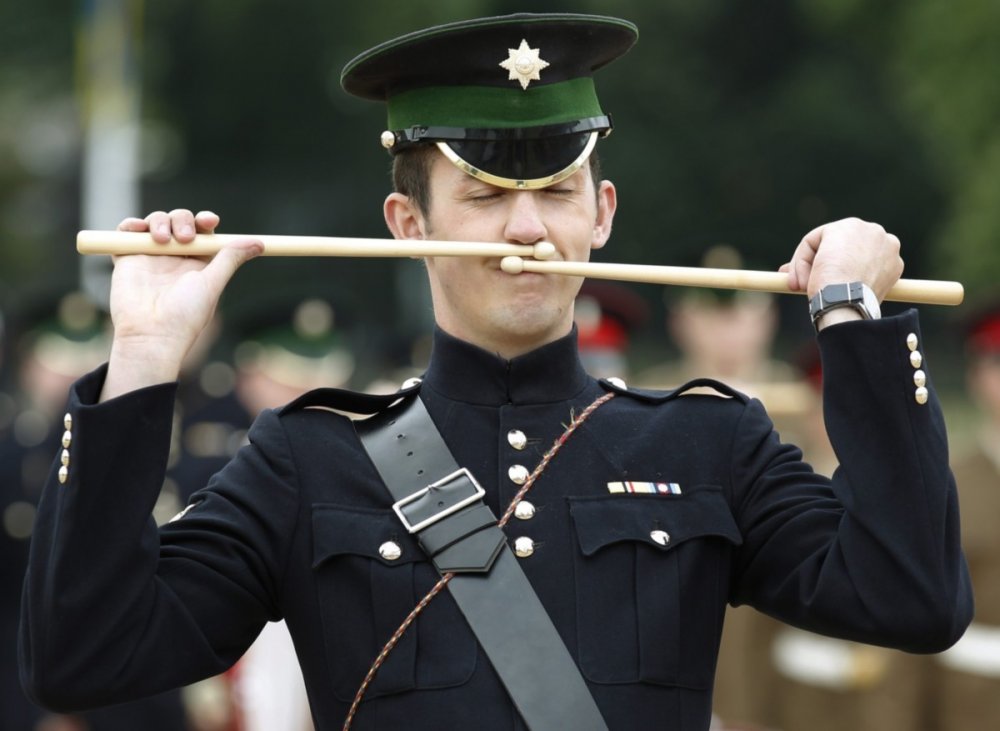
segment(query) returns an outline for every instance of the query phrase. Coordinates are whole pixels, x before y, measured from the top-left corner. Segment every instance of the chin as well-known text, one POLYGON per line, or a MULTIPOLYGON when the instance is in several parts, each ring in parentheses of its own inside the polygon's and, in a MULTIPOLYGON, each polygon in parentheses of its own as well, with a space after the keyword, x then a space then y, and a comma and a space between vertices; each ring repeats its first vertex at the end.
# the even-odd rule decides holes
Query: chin
POLYGON ((543 304, 535 305, 526 303, 515 307, 508 307, 494 313, 493 321, 495 326, 513 338, 528 340, 541 340, 549 338, 557 331, 561 334, 569 331, 569 325, 566 321, 566 310, 555 307, 549 304, 543 304))

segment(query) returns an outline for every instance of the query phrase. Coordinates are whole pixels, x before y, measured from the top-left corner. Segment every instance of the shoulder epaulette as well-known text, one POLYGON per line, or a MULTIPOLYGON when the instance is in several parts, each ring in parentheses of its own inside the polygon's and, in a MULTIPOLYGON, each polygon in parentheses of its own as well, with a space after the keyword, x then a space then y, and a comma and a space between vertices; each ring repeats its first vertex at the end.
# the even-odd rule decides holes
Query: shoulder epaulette
POLYGON ((717 380, 708 378, 695 378, 675 388, 666 390, 632 388, 628 387, 619 379, 600 379, 599 383, 607 390, 649 403, 665 403, 683 395, 698 393, 736 399, 744 404, 750 402, 750 397, 726 384, 717 380))
POLYGON ((282 415, 295 411, 311 408, 321 408, 364 415, 370 415, 383 411, 401 399, 418 392, 421 384, 418 381, 390 394, 373 394, 336 388, 322 388, 309 391, 281 408, 278 414, 282 415))

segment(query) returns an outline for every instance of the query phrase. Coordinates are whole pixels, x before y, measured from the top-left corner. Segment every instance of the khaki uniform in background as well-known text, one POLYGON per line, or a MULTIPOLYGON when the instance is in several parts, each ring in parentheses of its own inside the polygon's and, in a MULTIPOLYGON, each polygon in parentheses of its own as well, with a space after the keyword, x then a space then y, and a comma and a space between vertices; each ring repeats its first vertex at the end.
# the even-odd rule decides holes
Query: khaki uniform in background
POLYGON ((929 697, 924 692, 932 658, 820 636, 791 628, 782 628, 773 642, 772 651, 777 678, 775 685, 778 701, 776 706, 777 726, 784 731, 930 731, 934 728, 929 697))
POLYGON ((1000 727, 1000 450, 987 454, 988 448, 984 446, 956 462, 953 468, 958 486, 962 510, 962 536, 975 594, 975 619, 963 638, 951 649, 934 658, 936 667, 935 683, 939 697, 939 731, 963 731, 967 729, 988 729, 1000 727))

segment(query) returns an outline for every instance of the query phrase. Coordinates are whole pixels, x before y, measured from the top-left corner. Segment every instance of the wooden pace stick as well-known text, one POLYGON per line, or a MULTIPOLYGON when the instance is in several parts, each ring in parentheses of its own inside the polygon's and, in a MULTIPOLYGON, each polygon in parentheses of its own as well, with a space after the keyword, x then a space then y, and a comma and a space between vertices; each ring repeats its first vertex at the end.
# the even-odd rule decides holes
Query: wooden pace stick
POLYGON ((174 240, 162 244, 155 242, 149 232, 103 231, 82 230, 77 234, 77 249, 80 254, 95 254, 114 255, 141 254, 187 256, 212 256, 230 241, 251 238, 261 241, 264 247, 263 256, 400 257, 451 256, 502 257, 512 255, 544 259, 555 255, 555 246, 549 242, 527 245, 476 242, 301 236, 223 234, 197 234, 192 242, 183 244, 174 240))
MULTIPOLYGON (((611 263, 525 260, 514 255, 501 260, 502 271, 512 274, 527 272, 658 284, 761 291, 777 293, 806 294, 802 291, 794 292, 788 288, 787 274, 776 272, 649 265, 617 264, 611 263)), ((960 282, 933 280, 900 279, 884 299, 891 301, 946 305, 959 305, 964 299, 964 289, 960 282)))

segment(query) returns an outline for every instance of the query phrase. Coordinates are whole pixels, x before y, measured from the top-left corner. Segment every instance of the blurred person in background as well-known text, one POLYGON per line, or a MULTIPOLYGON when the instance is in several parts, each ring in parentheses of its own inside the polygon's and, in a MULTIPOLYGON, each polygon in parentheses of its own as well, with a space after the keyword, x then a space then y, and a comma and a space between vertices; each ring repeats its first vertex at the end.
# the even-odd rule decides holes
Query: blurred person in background
POLYGON ((617 378, 624 384, 630 377, 629 350, 631 335, 647 321, 649 315, 648 306, 644 299, 630 287, 612 282, 585 280, 574 304, 574 320, 578 333, 578 348, 584 368, 595 378, 617 378))
MULTIPOLYGON (((667 334, 679 351, 680 357, 644 370, 638 377, 641 384, 659 388, 674 387, 696 377, 716 378, 756 396, 754 389, 770 384, 788 382, 794 379, 794 369, 788 364, 773 357, 772 348, 778 325, 778 311, 773 294, 761 292, 697 288, 668 288, 664 291, 667 334)), ((744 268, 743 256, 728 244, 710 247, 701 258, 700 267, 727 269, 744 268)))
MULTIPOLYGON (((234 393, 245 413, 256 415, 265 409, 278 408, 311 390, 322 387, 345 388, 354 376, 356 358, 351 345, 350 319, 345 309, 322 296, 289 295, 265 298, 240 315, 233 327, 240 333, 233 353, 236 372, 234 393)), ((240 731, 308 731, 313 728, 302 673, 285 621, 267 623, 259 636, 229 674, 240 731)))
POLYGON ((935 689, 940 700, 938 729, 949 731, 992 727, 1000 722, 1000 300, 978 309, 965 328, 966 384, 970 398, 976 409, 979 421, 974 437, 964 450, 957 450, 953 460, 953 469, 963 506, 962 537, 976 598, 975 620, 955 646, 936 657, 935 689))
POLYGON ((158 523, 166 522, 187 504, 192 493, 204 485, 208 479, 226 464, 246 442, 246 435, 253 417, 236 394, 236 370, 232 361, 232 345, 222 340, 222 314, 217 312, 185 358, 178 381, 178 389, 166 476, 154 513, 158 523))
MULTIPOLYGON (((773 356, 773 346, 779 319, 775 297, 769 293, 696 288, 668 288, 664 293, 667 335, 678 356, 643 370, 635 377, 636 385, 649 388, 674 388, 700 376, 717 379, 763 401, 783 441, 798 441, 801 417, 809 403, 809 394, 790 364, 773 356)), ((718 729, 762 728, 772 726, 777 720, 774 713, 774 670, 770 657, 770 642, 781 624, 748 606, 727 607, 713 694, 713 708, 718 729)), ((744 268, 743 256, 729 245, 710 246, 699 262, 702 267, 725 269, 744 268)))

